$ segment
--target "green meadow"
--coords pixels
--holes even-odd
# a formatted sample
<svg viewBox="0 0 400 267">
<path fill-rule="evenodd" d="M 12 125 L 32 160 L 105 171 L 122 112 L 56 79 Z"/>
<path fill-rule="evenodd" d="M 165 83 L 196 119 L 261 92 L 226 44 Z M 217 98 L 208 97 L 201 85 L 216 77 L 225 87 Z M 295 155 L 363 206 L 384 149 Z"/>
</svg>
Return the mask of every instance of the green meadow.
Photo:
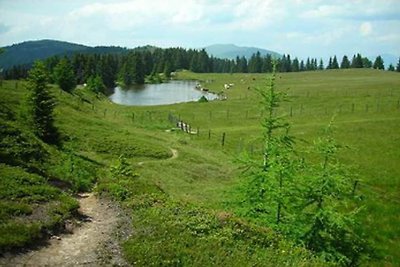
<svg viewBox="0 0 400 267">
<path fill-rule="evenodd" d="M 0 250 L 25 246 L 43 235 L 47 231 L 53 231 L 61 221 L 74 215 L 78 206 L 71 195 L 79 191 L 92 190 L 121 202 L 131 215 L 134 229 L 131 237 L 122 245 L 128 262 L 138 265 L 169 265 L 296 266 L 322 266 L 327 264 L 302 247 L 298 247 L 269 229 L 268 225 L 259 225 L 237 214 L 241 206 L 236 192 L 244 178 L 238 159 L 244 153 L 262 161 L 263 113 L 257 89 L 267 86 L 268 74 L 203 74 L 181 71 L 173 78 L 196 80 L 211 91 L 217 93 L 223 92 L 227 99 L 200 103 L 195 102 L 161 106 L 131 107 L 114 104 L 104 96 L 97 96 L 79 86 L 71 95 L 52 85 L 52 91 L 58 102 L 55 112 L 55 123 L 62 135 L 62 147 L 49 146 L 34 137 L 24 123 L 23 104 L 26 93 L 23 81 L 3 81 L 1 87 L 1 157 L 4 161 L 0 167 L 1 179 Z M 339 155 L 342 162 L 351 166 L 357 174 L 354 190 L 362 207 L 361 224 L 376 252 L 373 259 L 362 264 L 395 266 L 400 264 L 400 129 L 400 73 L 363 69 L 350 69 L 294 73 L 277 73 L 276 88 L 289 94 L 289 100 L 280 106 L 278 112 L 290 122 L 292 134 L 297 138 L 296 147 L 303 152 L 319 135 L 334 117 L 335 137 L 344 147 Z M 136 176 L 113 177 L 109 167 L 116 165 L 122 154 Z M 186 133 L 176 127 L 176 119 L 189 123 L 193 133 Z M 234 84 L 230 89 L 224 90 L 224 84 Z M 57 183 L 65 186 L 53 187 Z"/>
</svg>

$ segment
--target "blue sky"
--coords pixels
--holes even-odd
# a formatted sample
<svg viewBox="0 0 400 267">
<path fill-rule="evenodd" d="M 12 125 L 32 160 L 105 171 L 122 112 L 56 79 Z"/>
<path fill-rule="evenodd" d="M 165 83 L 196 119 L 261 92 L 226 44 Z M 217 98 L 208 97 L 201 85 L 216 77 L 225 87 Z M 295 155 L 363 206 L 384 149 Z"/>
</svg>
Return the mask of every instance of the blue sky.
<svg viewBox="0 0 400 267">
<path fill-rule="evenodd" d="M 334 0 L 330 1 L 312 0 L 224 0 L 220 1 L 202 0 L 97 0 L 40 0 L 0 0 L 0 47 L 28 40 L 53 39 L 79 43 L 93 46 L 98 45 L 116 45 L 130 48 L 148 44 L 164 47 L 176 46 L 198 48 L 217 43 L 233 43 L 237 45 L 259 47 L 304 58 L 308 56 L 324 58 L 335 55 L 352 55 L 358 52 L 368 56 L 374 56 L 380 54 L 392 54 L 400 57 L 400 0 Z"/>
</svg>

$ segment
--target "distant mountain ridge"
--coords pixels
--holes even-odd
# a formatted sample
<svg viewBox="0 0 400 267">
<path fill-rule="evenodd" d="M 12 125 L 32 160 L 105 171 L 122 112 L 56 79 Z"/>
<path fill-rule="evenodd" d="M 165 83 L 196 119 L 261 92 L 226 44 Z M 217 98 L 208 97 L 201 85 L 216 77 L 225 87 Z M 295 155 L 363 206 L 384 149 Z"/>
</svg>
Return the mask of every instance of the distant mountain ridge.
<svg viewBox="0 0 400 267">
<path fill-rule="evenodd" d="M 259 51 L 261 55 L 265 55 L 270 54 L 274 57 L 278 58 L 282 57 L 282 55 L 274 51 L 264 49 L 255 47 L 247 47 L 237 46 L 233 44 L 213 44 L 215 45 L 211 45 L 204 48 L 208 54 L 219 58 L 234 59 L 238 56 L 240 57 L 245 56 L 248 60 L 251 56 Z"/>
<path fill-rule="evenodd" d="M 19 65 L 30 64 L 37 60 L 45 59 L 52 56 L 59 55 L 61 56 L 66 55 L 70 55 L 74 53 L 123 53 L 129 50 L 125 48 L 112 46 L 102 46 L 92 47 L 68 42 L 44 39 L 46 40 L 28 41 L 17 44 L 14 44 L 10 46 L 3 47 L 4 51 L 0 56 L 0 67 L 5 69 L 10 68 L 15 65 Z"/>
<path fill-rule="evenodd" d="M 71 55 L 75 53 L 96 53 L 98 54 L 113 53 L 117 54 L 122 53 L 126 53 L 132 49 L 115 46 L 99 46 L 93 47 L 69 42 L 45 39 L 44 40 L 28 41 L 3 47 L 4 53 L 0 54 L 0 69 L 7 69 L 17 65 L 30 65 L 36 60 L 42 60 L 52 56 L 57 56 Z M 208 54 L 218 58 L 234 59 L 238 56 L 240 57 L 244 56 L 248 59 L 255 53 L 259 51 L 261 55 L 271 54 L 273 57 L 280 58 L 282 55 L 274 51 L 264 49 L 255 47 L 247 47 L 237 46 L 233 44 L 214 44 L 204 48 Z M 399 58 L 399 57 L 391 54 L 381 54 L 386 69 L 391 64 L 396 68 Z M 132 50 L 143 51 L 147 50 L 152 52 L 159 47 L 149 45 L 137 47 Z M 373 61 L 376 57 L 376 56 L 369 58 Z"/>
</svg>

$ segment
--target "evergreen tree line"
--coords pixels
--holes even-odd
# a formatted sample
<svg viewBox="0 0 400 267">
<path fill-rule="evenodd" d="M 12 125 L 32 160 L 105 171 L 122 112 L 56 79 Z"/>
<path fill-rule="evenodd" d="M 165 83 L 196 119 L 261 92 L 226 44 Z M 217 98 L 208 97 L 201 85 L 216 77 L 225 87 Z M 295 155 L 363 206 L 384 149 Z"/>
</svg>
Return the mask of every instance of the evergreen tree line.
<svg viewBox="0 0 400 267">
<path fill-rule="evenodd" d="M 373 62 L 359 53 L 353 56 L 351 60 L 345 55 L 341 60 L 340 65 L 336 56 L 330 58 L 326 67 L 322 59 L 308 58 L 306 60 L 292 59 L 288 53 L 280 58 L 274 58 L 270 55 L 263 56 L 258 52 L 253 54 L 249 59 L 239 56 L 234 59 L 222 59 L 209 56 L 204 49 L 200 50 L 177 48 L 142 48 L 138 47 L 125 54 L 74 54 L 64 58 L 56 56 L 49 58 L 44 61 L 47 70 L 50 74 L 50 82 L 55 82 L 56 70 L 57 65 L 61 62 L 68 68 L 72 68 L 74 73 L 77 84 L 87 83 L 94 80 L 100 81 L 107 88 L 115 87 L 117 80 L 121 85 L 143 84 L 146 76 L 153 76 L 162 73 L 169 79 L 171 72 L 182 69 L 186 69 L 199 73 L 267 73 L 272 72 L 272 65 L 276 60 L 276 71 L 281 72 L 290 72 L 309 71 L 329 69 L 366 68 L 385 69 L 382 57 L 378 56 Z M 18 79 L 27 77 L 31 65 L 20 65 L 4 71 L 4 79 Z M 397 66 L 389 65 L 388 70 L 400 72 L 400 57 Z"/>
</svg>

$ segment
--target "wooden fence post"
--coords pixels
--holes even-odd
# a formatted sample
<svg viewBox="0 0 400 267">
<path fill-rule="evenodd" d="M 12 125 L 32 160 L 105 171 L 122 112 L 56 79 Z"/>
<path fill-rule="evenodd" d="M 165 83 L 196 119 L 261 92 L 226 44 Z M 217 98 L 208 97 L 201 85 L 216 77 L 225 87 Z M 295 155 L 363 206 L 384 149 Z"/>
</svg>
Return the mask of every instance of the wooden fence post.
<svg viewBox="0 0 400 267">
<path fill-rule="evenodd" d="M 222 138 L 221 143 L 223 147 L 225 143 L 225 131 L 222 135 Z"/>
<path fill-rule="evenodd" d="M 356 191 L 357 186 L 359 182 L 357 179 L 354 183 L 352 191 L 352 195 L 354 196 Z"/>
<path fill-rule="evenodd" d="M 208 138 L 210 141 L 211 137 L 211 130 L 209 128 L 208 134 Z"/>
</svg>

